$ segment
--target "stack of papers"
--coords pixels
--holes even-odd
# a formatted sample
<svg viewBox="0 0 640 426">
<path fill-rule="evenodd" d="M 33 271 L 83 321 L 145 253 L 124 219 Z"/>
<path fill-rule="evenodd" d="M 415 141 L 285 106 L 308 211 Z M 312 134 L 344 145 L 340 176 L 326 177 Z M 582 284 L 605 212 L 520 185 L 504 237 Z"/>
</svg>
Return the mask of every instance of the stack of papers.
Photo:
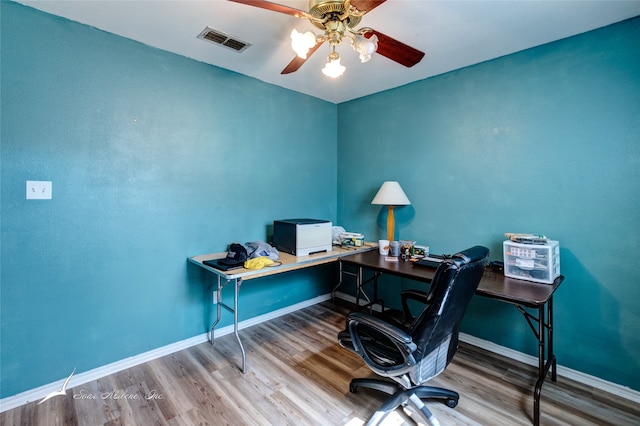
<svg viewBox="0 0 640 426">
<path fill-rule="evenodd" d="M 505 237 L 506 237 L 512 241 L 517 243 L 532 244 L 546 244 L 548 240 L 546 236 L 538 234 L 533 234 L 511 233 L 504 233 Z"/>
</svg>

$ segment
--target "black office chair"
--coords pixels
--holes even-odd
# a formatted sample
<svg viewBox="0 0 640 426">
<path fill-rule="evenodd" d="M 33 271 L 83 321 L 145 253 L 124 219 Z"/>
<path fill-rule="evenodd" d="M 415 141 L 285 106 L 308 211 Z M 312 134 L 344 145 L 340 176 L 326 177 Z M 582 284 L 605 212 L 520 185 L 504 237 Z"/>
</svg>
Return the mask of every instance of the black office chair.
<svg viewBox="0 0 640 426">
<path fill-rule="evenodd" d="M 437 268 L 428 293 L 428 304 L 406 329 L 362 312 L 352 312 L 347 319 L 347 329 L 338 335 L 339 344 L 358 354 L 372 371 L 391 380 L 355 378 L 350 382 L 350 392 L 356 392 L 360 386 L 375 389 L 391 395 L 369 420 L 367 425 L 377 425 L 390 413 L 400 406 L 411 404 L 423 421 L 438 425 L 437 421 L 420 398 L 432 398 L 443 399 L 447 406 L 453 408 L 458 404 L 459 394 L 451 390 L 423 385 L 427 381 L 440 374 L 451 361 L 458 347 L 459 326 L 471 298 L 477 289 L 489 256 L 489 249 L 481 246 L 475 246 L 454 255 L 445 261 Z"/>
</svg>

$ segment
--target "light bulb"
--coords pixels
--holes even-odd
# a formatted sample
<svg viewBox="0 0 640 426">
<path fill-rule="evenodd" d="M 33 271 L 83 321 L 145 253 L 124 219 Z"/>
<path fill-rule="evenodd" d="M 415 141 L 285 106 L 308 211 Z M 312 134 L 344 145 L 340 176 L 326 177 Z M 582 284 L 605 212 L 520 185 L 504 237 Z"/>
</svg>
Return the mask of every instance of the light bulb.
<svg viewBox="0 0 640 426">
<path fill-rule="evenodd" d="M 307 59 L 307 54 L 310 48 L 311 48 L 316 44 L 316 40 L 315 36 L 312 32 L 300 33 L 294 28 L 291 33 L 292 45 L 293 50 L 296 52 L 297 56 L 303 59 Z"/>
</svg>

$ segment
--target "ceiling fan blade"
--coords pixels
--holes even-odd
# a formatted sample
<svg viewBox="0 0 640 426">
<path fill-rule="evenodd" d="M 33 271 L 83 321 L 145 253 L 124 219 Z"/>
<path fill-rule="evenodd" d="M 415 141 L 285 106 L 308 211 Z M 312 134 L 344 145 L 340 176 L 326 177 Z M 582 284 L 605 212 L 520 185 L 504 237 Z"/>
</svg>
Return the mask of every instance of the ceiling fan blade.
<svg viewBox="0 0 640 426">
<path fill-rule="evenodd" d="M 281 74 L 287 74 L 292 73 L 298 70 L 306 61 L 324 42 L 320 40 L 316 45 L 309 49 L 306 60 L 297 56 L 281 71 Z"/>
<path fill-rule="evenodd" d="M 378 47 L 376 53 L 386 57 L 398 63 L 407 67 L 411 67 L 420 62 L 425 55 L 425 53 L 403 43 L 377 31 L 374 30 L 365 34 L 365 38 L 370 38 L 374 33 L 378 38 Z"/>
<path fill-rule="evenodd" d="M 386 1 L 387 0 L 350 0 L 350 4 L 360 11 L 369 12 Z"/>
<path fill-rule="evenodd" d="M 289 15 L 299 18 L 306 18 L 309 16 L 307 12 L 279 4 L 267 1 L 261 0 L 228 0 L 230 1 L 238 3 L 256 7 L 265 9 Z"/>
</svg>

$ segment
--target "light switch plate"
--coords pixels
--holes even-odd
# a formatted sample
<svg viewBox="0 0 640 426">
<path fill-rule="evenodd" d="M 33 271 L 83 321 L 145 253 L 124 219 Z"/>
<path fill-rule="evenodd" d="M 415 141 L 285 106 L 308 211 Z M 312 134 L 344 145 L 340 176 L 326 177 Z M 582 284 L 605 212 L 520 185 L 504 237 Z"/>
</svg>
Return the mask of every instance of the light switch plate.
<svg viewBox="0 0 640 426">
<path fill-rule="evenodd" d="M 52 199 L 52 181 L 26 181 L 26 199 L 32 199 L 41 200 Z"/>
</svg>

